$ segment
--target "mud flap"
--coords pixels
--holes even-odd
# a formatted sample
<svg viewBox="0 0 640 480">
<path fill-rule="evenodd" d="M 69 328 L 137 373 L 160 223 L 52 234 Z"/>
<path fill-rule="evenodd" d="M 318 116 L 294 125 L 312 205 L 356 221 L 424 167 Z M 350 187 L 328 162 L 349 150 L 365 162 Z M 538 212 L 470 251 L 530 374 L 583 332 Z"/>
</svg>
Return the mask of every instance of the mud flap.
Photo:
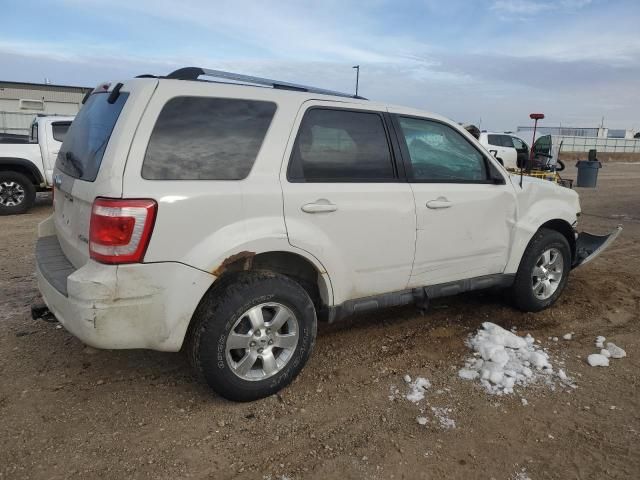
<svg viewBox="0 0 640 480">
<path fill-rule="evenodd" d="M 615 240 L 622 230 L 622 226 L 618 226 L 616 229 L 607 235 L 595 235 L 584 232 L 579 233 L 576 240 L 576 257 L 572 268 L 576 268 L 589 262 L 595 258 L 611 244 Z"/>
</svg>

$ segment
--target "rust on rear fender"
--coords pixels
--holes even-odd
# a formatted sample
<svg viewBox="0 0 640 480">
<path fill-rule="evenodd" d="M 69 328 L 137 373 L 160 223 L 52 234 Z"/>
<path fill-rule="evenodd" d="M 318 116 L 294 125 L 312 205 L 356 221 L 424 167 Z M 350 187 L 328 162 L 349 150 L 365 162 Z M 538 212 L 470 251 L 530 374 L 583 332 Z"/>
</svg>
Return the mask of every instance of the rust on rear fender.
<svg viewBox="0 0 640 480">
<path fill-rule="evenodd" d="M 248 270 L 251 268 L 253 259 L 257 253 L 248 251 L 242 251 L 228 257 L 217 267 L 210 272 L 217 277 L 221 276 L 232 264 L 235 268 L 232 270 Z M 240 263 L 242 259 L 244 262 Z"/>
</svg>

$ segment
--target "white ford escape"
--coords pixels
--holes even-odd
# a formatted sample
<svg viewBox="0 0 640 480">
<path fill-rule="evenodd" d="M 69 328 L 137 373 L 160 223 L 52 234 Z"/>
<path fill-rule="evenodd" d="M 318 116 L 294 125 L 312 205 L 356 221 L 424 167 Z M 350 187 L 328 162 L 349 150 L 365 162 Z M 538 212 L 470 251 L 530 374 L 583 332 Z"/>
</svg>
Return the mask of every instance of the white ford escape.
<svg viewBox="0 0 640 480">
<path fill-rule="evenodd" d="M 144 77 L 99 86 L 91 93 L 72 125 L 60 150 L 54 173 L 54 214 L 40 225 L 36 250 L 38 283 L 47 306 L 33 306 L 34 317 L 53 314 L 63 326 L 90 346 L 110 349 L 143 348 L 167 351 L 187 350 L 195 368 L 215 391 L 230 399 L 245 401 L 273 394 L 291 381 L 304 366 L 314 345 L 317 320 L 334 321 L 352 313 L 382 307 L 415 303 L 424 307 L 430 298 L 488 287 L 509 288 L 515 306 L 533 312 L 549 306 L 560 296 L 572 268 L 597 256 L 618 233 L 601 237 L 574 232 L 580 207 L 576 193 L 547 181 L 511 176 L 466 131 L 447 119 L 417 110 L 378 104 L 344 94 L 271 80 L 187 67 L 165 77 Z M 228 83 L 197 80 L 206 75 L 223 79 Z"/>
</svg>

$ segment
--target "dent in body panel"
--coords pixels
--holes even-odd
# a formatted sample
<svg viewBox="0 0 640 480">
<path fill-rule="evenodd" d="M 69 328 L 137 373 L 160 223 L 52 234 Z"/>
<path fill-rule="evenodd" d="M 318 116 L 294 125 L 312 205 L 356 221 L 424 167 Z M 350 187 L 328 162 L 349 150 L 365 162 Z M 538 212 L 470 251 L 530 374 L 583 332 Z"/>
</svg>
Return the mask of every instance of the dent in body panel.
<svg viewBox="0 0 640 480">
<path fill-rule="evenodd" d="M 523 188 L 516 184 L 516 196 L 518 208 L 518 220 L 515 226 L 509 261 L 505 269 L 505 273 L 516 273 L 525 250 L 533 236 L 542 225 L 552 220 L 562 220 L 571 226 L 577 222 L 577 215 L 580 210 L 579 198 L 576 192 L 548 181 L 524 176 Z M 519 177 L 512 176 L 512 181 L 519 181 Z"/>
</svg>

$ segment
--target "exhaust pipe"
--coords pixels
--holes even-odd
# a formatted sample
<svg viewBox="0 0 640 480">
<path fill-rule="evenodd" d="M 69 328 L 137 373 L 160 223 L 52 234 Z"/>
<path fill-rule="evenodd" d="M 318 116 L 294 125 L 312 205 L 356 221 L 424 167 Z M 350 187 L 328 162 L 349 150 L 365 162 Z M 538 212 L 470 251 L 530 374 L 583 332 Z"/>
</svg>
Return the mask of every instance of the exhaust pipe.
<svg viewBox="0 0 640 480">
<path fill-rule="evenodd" d="M 53 314 L 45 304 L 36 304 L 31 306 L 31 315 L 33 320 L 43 320 L 52 323 L 58 322 Z"/>
</svg>

